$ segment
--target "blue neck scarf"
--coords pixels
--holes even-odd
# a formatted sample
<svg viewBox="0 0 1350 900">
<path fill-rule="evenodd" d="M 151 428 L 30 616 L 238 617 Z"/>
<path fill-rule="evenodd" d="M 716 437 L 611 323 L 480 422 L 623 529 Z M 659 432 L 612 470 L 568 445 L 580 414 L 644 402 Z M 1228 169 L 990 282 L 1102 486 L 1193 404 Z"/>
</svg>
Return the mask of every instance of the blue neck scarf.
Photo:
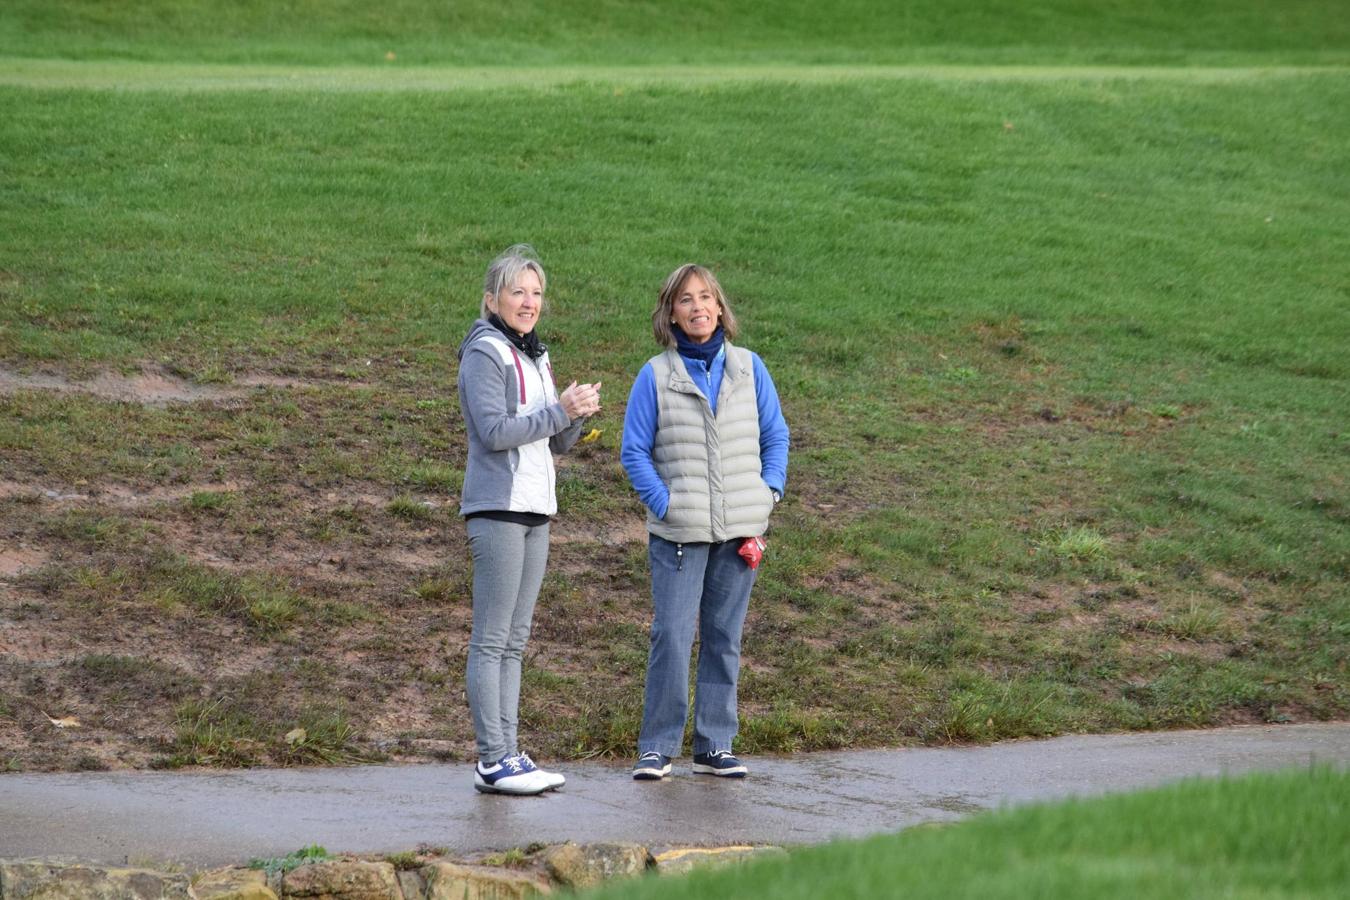
<svg viewBox="0 0 1350 900">
<path fill-rule="evenodd" d="M 693 343 L 677 325 L 672 330 L 676 338 L 678 353 L 683 357 L 702 360 L 706 366 L 711 367 L 712 361 L 722 349 L 725 337 L 723 328 L 719 325 L 712 336 L 703 344 Z"/>
</svg>

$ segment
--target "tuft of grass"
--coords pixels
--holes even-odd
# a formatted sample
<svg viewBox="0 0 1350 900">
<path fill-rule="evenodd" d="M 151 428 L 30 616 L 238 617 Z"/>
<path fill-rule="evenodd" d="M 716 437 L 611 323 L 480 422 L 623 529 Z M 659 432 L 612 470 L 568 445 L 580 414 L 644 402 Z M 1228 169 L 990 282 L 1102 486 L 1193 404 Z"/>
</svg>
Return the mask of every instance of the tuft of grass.
<svg viewBox="0 0 1350 900">
<path fill-rule="evenodd" d="M 345 626 L 363 622 L 378 622 L 382 616 L 379 612 L 360 603 L 340 600 L 325 600 L 319 604 L 314 616 L 316 620 L 330 625 Z"/>
<path fill-rule="evenodd" d="M 322 846 L 315 844 L 299 849 L 281 857 L 255 858 L 246 863 L 248 868 L 263 870 L 269 875 L 286 874 L 302 866 L 331 860 L 336 858 Z"/>
<path fill-rule="evenodd" d="M 275 578 L 263 575 L 235 575 L 188 562 L 179 558 L 165 556 L 151 566 L 142 595 L 162 608 L 184 606 L 236 616 L 264 633 L 276 633 L 299 620 L 310 606 L 308 601 Z"/>
<path fill-rule="evenodd" d="M 276 711 L 240 697 L 223 697 L 210 700 L 193 700 L 180 704 L 175 711 L 176 733 L 167 755 L 160 762 L 161 768 L 179 768 L 184 766 L 247 767 L 265 764 L 284 765 L 343 765 L 369 760 L 371 756 L 358 750 L 354 743 L 354 730 L 344 713 L 313 708 L 303 710 L 297 721 L 275 717 Z"/>
<path fill-rule="evenodd" d="M 246 714 L 227 705 L 223 699 L 211 701 L 187 701 L 175 709 L 176 731 L 168 756 L 162 761 L 163 768 L 177 768 L 190 765 L 231 767 L 244 767 L 259 764 L 263 759 L 262 726 Z"/>
<path fill-rule="evenodd" d="M 412 590 L 413 595 L 424 602 L 445 603 L 464 595 L 464 585 L 447 577 L 437 576 L 423 579 Z"/>
<path fill-rule="evenodd" d="M 1182 640 L 1199 642 L 1209 640 L 1219 636 L 1225 632 L 1228 620 L 1221 609 L 1196 601 L 1192 601 L 1183 608 L 1163 618 L 1156 627 L 1163 633 Z"/>
<path fill-rule="evenodd" d="M 799 710 L 789 701 L 781 701 L 767 713 L 744 716 L 738 736 L 738 747 L 749 753 L 787 753 L 808 750 L 834 749 L 846 745 L 846 729 L 840 721 Z"/>
<path fill-rule="evenodd" d="M 1000 684 L 986 677 L 972 676 L 957 681 L 931 725 L 931 735 L 950 742 L 987 742 L 1015 736 L 1047 736 L 1064 728 L 1065 719 L 1060 708 L 1060 689 L 1054 684 L 1017 679 Z"/>
<path fill-rule="evenodd" d="M 428 490 L 434 490 L 449 494 L 456 495 L 462 490 L 464 474 L 462 468 L 425 459 L 419 462 L 399 469 L 394 473 L 394 480 Z"/>
<path fill-rule="evenodd" d="M 245 607 L 249 621 L 260 629 L 266 632 L 278 632 L 298 618 L 304 605 L 303 601 L 295 594 L 263 583 L 246 581 L 240 588 L 245 598 Z"/>
<path fill-rule="evenodd" d="M 297 727 L 287 732 L 283 739 L 286 748 L 280 757 L 287 763 L 302 765 L 310 764 L 339 765 L 362 761 L 365 757 L 352 749 L 353 730 L 345 715 L 338 713 L 321 714 L 315 711 L 306 711 Z"/>
<path fill-rule="evenodd" d="M 400 494 L 386 505 L 386 511 L 389 515 L 412 522 L 423 522 L 428 520 L 433 516 L 433 511 L 425 502 L 417 500 L 406 494 Z"/>
<path fill-rule="evenodd" d="M 76 757 L 72 764 L 71 768 L 75 771 L 83 771 L 87 772 L 96 771 L 107 771 L 111 768 L 108 763 L 88 753 L 83 753 Z"/>
<path fill-rule="evenodd" d="M 390 863 L 397 871 L 407 871 L 419 868 L 422 864 L 422 859 L 417 853 L 410 851 L 403 851 L 387 854 L 383 857 L 384 861 Z"/>
<path fill-rule="evenodd" d="M 501 852 L 488 855 L 481 860 L 482 865 L 507 868 L 523 868 L 529 863 L 528 852 L 524 849 L 517 846 Z"/>
<path fill-rule="evenodd" d="M 195 511 L 204 511 L 219 512 L 229 509 L 234 503 L 236 499 L 234 492 L 226 491 L 198 491 L 192 493 L 188 499 L 188 507 Z"/>
<path fill-rule="evenodd" d="M 1057 535 L 1050 544 L 1051 548 L 1056 555 L 1064 559 L 1082 562 L 1096 562 L 1104 560 L 1108 557 L 1108 545 L 1106 539 L 1094 529 L 1084 526 L 1079 526 L 1066 529 Z"/>
</svg>

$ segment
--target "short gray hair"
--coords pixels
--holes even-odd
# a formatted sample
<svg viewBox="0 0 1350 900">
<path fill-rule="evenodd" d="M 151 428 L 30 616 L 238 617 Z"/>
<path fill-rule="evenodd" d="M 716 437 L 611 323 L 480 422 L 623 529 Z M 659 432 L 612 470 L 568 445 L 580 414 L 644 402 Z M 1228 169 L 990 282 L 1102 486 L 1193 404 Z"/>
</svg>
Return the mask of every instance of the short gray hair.
<svg viewBox="0 0 1350 900">
<path fill-rule="evenodd" d="M 485 319 L 491 314 L 487 304 L 487 294 L 497 298 L 506 290 L 516 285 L 525 271 L 533 270 L 539 278 L 541 290 L 546 287 L 546 276 L 533 247 L 525 242 L 509 247 L 493 260 L 486 272 L 484 284 L 485 295 L 480 306 L 481 317 Z"/>
</svg>

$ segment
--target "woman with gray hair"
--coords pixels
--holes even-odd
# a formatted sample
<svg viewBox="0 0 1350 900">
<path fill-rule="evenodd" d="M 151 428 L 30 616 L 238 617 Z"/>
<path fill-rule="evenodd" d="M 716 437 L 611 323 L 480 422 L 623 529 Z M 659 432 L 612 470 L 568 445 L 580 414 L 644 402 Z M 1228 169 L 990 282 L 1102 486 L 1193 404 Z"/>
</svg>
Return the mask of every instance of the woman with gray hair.
<svg viewBox="0 0 1350 900">
<path fill-rule="evenodd" d="M 539 769 L 517 743 L 518 708 L 523 650 L 529 636 L 536 599 L 541 586 L 548 555 L 550 517 L 557 513 L 553 453 L 564 453 L 576 443 L 586 418 L 600 410 L 599 384 L 570 384 L 560 393 L 556 390 L 548 352 L 535 330 L 544 305 L 545 274 L 531 247 L 521 244 L 508 249 L 490 264 L 486 275 L 480 315 L 459 348 L 458 394 L 469 441 L 460 512 L 465 519 L 473 561 L 473 622 L 467 662 L 466 688 L 477 739 L 478 762 L 474 773 L 474 788 L 485 793 L 534 794 L 563 786 L 564 776 Z"/>
</svg>

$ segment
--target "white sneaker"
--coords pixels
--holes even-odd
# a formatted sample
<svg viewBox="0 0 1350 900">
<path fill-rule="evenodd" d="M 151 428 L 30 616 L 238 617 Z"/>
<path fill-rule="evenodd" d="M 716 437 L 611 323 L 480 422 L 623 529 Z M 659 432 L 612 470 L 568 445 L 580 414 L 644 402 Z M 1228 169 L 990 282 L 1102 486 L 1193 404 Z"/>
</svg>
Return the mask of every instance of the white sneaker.
<svg viewBox="0 0 1350 900">
<path fill-rule="evenodd" d="M 481 761 L 475 765 L 474 787 L 478 792 L 520 795 L 535 795 L 549 789 L 549 783 L 528 757 L 523 755 L 506 755 L 491 766 L 485 766 Z"/>
<path fill-rule="evenodd" d="M 526 752 L 519 755 L 531 764 L 535 766 L 537 772 L 544 777 L 547 784 L 547 790 L 555 790 L 564 786 L 566 782 L 565 776 L 558 772 L 547 771 L 538 767 Z"/>
</svg>

